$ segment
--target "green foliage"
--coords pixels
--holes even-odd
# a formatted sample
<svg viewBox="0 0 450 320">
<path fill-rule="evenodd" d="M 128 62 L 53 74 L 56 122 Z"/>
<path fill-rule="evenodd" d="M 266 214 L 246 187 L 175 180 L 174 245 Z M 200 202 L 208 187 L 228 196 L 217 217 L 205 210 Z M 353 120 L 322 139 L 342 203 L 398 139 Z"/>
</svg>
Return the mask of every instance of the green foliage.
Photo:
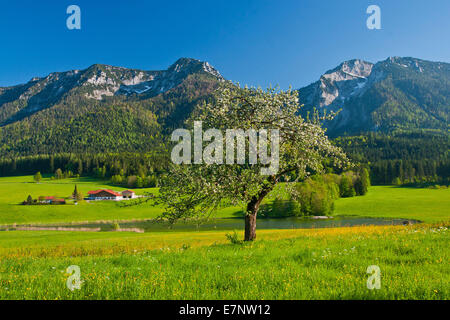
<svg viewBox="0 0 450 320">
<path fill-rule="evenodd" d="M 18 99 L 11 102 L 2 100 L 5 96 L 0 94 L 0 157 L 12 157 L 69 152 L 81 154 L 86 153 L 135 152 L 147 152 L 163 146 L 168 132 L 180 126 L 197 104 L 209 99 L 212 91 L 217 87 L 218 78 L 194 69 L 192 74 L 186 75 L 177 86 L 167 92 L 150 92 L 137 96 L 138 95 L 104 97 L 100 100 L 88 98 L 95 89 L 88 86 L 77 87 L 77 83 L 66 83 L 66 87 L 75 87 L 62 97 L 60 96 L 43 103 L 47 108 L 34 112 L 28 108 L 30 101 Z M 85 168 L 84 164 L 71 169 L 77 174 L 82 175 Z M 100 66 L 95 66 L 99 70 L 107 73 L 111 72 Z M 21 90 L 20 88 L 7 88 L 14 95 L 14 91 Z M 25 90 L 24 86 L 18 86 Z"/>
<path fill-rule="evenodd" d="M 130 108 L 122 103 L 114 105 L 97 105 L 73 106 L 70 111 L 78 109 L 77 113 L 84 109 L 84 113 L 75 118 L 66 114 L 68 106 L 62 105 L 58 108 L 44 110 L 29 118 L 3 127 L 0 136 L 1 145 L 0 154 L 4 156 L 9 155 L 31 155 L 47 153 L 56 153 L 69 151 L 81 153 L 85 152 L 126 151 L 142 151 L 151 149 L 157 146 L 161 129 L 153 115 L 142 107 Z M 82 173 L 82 167 L 78 167 L 78 173 Z M 54 112 L 61 113 L 56 116 Z"/>
<path fill-rule="evenodd" d="M 77 186 L 76 184 L 74 190 L 72 194 L 72 198 L 75 200 L 83 200 L 84 196 L 83 197 L 83 193 L 79 192 L 77 188 Z"/>
<path fill-rule="evenodd" d="M 120 230 L 120 226 L 119 223 L 115 222 L 114 222 L 112 226 L 112 228 L 115 232 L 116 231 Z"/>
<path fill-rule="evenodd" d="M 396 186 L 400 186 L 402 183 L 402 182 L 399 177 L 396 177 L 392 182 L 392 184 Z"/>
<path fill-rule="evenodd" d="M 270 203 L 262 205 L 259 211 L 259 216 L 267 218 L 278 218 L 294 216 L 301 216 L 302 214 L 300 206 L 298 202 L 291 199 L 282 199 L 281 197 L 277 197 Z"/>
<path fill-rule="evenodd" d="M 366 194 L 370 185 L 370 179 L 368 170 L 365 168 L 363 168 L 359 170 L 359 174 L 354 183 L 354 187 L 356 194 L 357 195 L 361 196 Z"/>
<path fill-rule="evenodd" d="M 339 196 L 339 190 L 337 182 L 339 178 L 337 175 L 331 174 L 324 175 L 319 175 L 312 177 L 301 183 L 298 183 L 292 196 L 292 198 L 299 205 L 299 209 L 296 211 L 298 215 L 332 215 L 334 210 L 334 202 Z"/>
<path fill-rule="evenodd" d="M 353 182 L 353 176 L 350 174 L 345 174 L 341 176 L 341 177 L 339 185 L 340 195 L 342 197 L 352 197 L 356 195 L 356 194 Z"/>
<path fill-rule="evenodd" d="M 56 178 L 54 179 L 63 179 L 64 177 L 62 170 L 59 168 L 58 168 L 55 173 L 54 177 Z"/>
<path fill-rule="evenodd" d="M 328 140 L 318 120 L 306 121 L 298 114 L 299 105 L 298 92 L 290 90 L 280 91 L 270 88 L 266 90 L 251 88 L 243 88 L 226 83 L 216 92 L 214 101 L 200 105 L 186 124 L 191 126 L 193 121 L 199 120 L 203 121 L 203 130 L 214 128 L 221 130 L 232 128 L 238 128 L 244 131 L 251 129 L 258 130 L 269 127 L 279 130 L 280 138 L 278 171 L 270 175 L 261 174 L 261 169 L 267 166 L 262 164 L 211 165 L 207 164 L 173 165 L 160 190 L 161 199 L 168 206 L 162 217 L 171 222 L 201 215 L 209 216 L 226 203 L 230 203 L 244 207 L 246 215 L 256 216 L 260 204 L 279 182 L 289 178 L 291 174 L 303 179 L 309 172 L 319 172 L 324 169 L 323 163 L 326 159 L 337 167 L 349 164 L 345 154 Z M 252 239 L 246 231 L 246 240 Z"/>
<path fill-rule="evenodd" d="M 241 244 L 244 242 L 241 240 L 239 240 L 239 237 L 236 231 L 234 229 L 232 233 L 226 233 L 225 235 L 228 241 L 233 244 Z"/>
<path fill-rule="evenodd" d="M 158 183 L 158 178 L 154 175 L 144 176 L 146 175 L 140 176 L 133 175 L 126 177 L 125 177 L 121 175 L 115 175 L 111 177 L 111 183 L 115 185 L 118 185 L 130 188 L 144 188 L 157 187 Z"/>
<path fill-rule="evenodd" d="M 371 181 L 374 185 L 407 184 L 425 182 L 444 184 L 450 183 L 450 161 L 449 157 L 450 143 L 450 136 L 447 132 L 430 131 L 398 131 L 388 134 L 371 133 L 365 136 L 347 137 L 342 137 L 335 139 L 335 142 L 344 149 L 354 161 L 362 163 L 370 168 Z"/>
<path fill-rule="evenodd" d="M 38 183 L 42 180 L 42 176 L 40 172 L 38 171 L 34 176 L 33 178 L 36 183 Z"/>
<path fill-rule="evenodd" d="M 351 189 L 356 190 L 359 186 L 370 185 L 368 170 L 363 168 L 355 172 L 350 171 L 346 172 L 341 175 L 327 173 L 329 174 L 314 175 L 302 182 L 294 183 L 288 183 L 278 190 L 274 190 L 270 197 L 274 200 L 263 205 L 261 209 L 261 215 L 264 217 L 280 217 L 320 215 L 326 216 L 333 215 L 335 207 L 335 201 L 341 197 L 341 192 L 342 180 L 344 180 L 344 184 L 348 185 L 348 197 L 352 197 L 356 195 L 364 195 L 360 193 L 352 192 Z M 290 188 L 293 184 L 294 188 Z"/>
<path fill-rule="evenodd" d="M 121 175 L 113 175 L 111 178 L 111 183 L 115 185 L 121 185 L 124 180 L 124 177 Z"/>
<path fill-rule="evenodd" d="M 131 153 L 109 154 L 63 154 L 30 156 L 11 159 L 0 159 L 0 174 L 5 176 L 29 174 L 36 172 L 38 168 L 40 172 L 54 174 L 54 179 L 58 180 L 68 178 L 79 176 L 81 171 L 84 176 L 89 176 L 102 179 L 106 179 L 110 176 L 112 184 L 127 186 L 127 182 L 128 176 L 134 176 L 139 175 L 143 180 L 139 183 L 144 187 L 157 187 L 159 176 L 167 167 L 168 160 L 158 149 L 150 153 Z M 128 187 L 136 187 L 135 180 Z"/>
<path fill-rule="evenodd" d="M 181 249 L 185 251 L 191 248 L 191 245 L 189 244 L 183 244 L 181 248 Z"/>
<path fill-rule="evenodd" d="M 136 175 L 132 175 L 127 177 L 127 181 L 126 186 L 130 188 L 134 188 L 137 187 L 137 177 Z"/>
<path fill-rule="evenodd" d="M 272 203 L 273 213 L 280 211 L 280 207 L 284 206 L 282 210 L 289 215 L 333 215 L 335 207 L 334 201 L 341 197 L 352 197 L 358 195 L 365 195 L 370 185 L 370 179 L 367 169 L 363 168 L 356 173 L 351 171 L 343 173 L 342 175 L 331 174 L 315 175 L 301 183 L 297 183 L 289 201 L 282 201 L 277 199 Z M 291 202 L 298 204 L 298 207 L 286 207 Z"/>
</svg>

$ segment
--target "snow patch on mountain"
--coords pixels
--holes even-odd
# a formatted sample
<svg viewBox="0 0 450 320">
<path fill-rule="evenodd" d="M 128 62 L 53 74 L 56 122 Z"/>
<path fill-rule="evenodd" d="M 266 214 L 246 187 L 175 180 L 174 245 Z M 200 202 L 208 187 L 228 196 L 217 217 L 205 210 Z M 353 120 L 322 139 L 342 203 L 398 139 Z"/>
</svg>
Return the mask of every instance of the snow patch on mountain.
<svg viewBox="0 0 450 320">
<path fill-rule="evenodd" d="M 178 60 L 166 70 L 162 71 L 151 71 L 133 70 L 119 67 L 105 66 L 95 66 L 91 67 L 94 73 L 87 79 L 83 86 L 91 88 L 90 92 L 85 93 L 85 97 L 98 100 L 102 100 L 106 96 L 121 95 L 160 94 L 176 87 L 191 74 L 202 72 L 212 75 L 219 80 L 223 79 L 219 72 L 207 62 L 202 62 L 196 59 L 182 58 Z"/>
<path fill-rule="evenodd" d="M 203 70 L 208 73 L 214 76 L 222 79 L 222 75 L 213 67 L 207 62 L 204 62 L 203 65 Z"/>
<path fill-rule="evenodd" d="M 51 73 L 45 77 L 34 77 L 28 83 L 12 87 L 0 88 L 0 107 L 17 99 L 21 101 L 20 107 L 9 106 L 8 111 L 3 113 L 0 125 L 4 125 L 15 121 L 56 104 L 66 96 L 79 94 L 88 99 L 101 100 L 107 97 L 118 95 L 143 95 L 150 97 L 166 92 L 181 84 L 189 75 L 200 74 L 206 74 L 214 76 L 219 81 L 223 79 L 219 72 L 208 63 L 189 58 L 181 58 L 166 70 L 158 71 L 149 71 L 98 64 L 93 65 L 86 69 Z"/>
<path fill-rule="evenodd" d="M 371 75 L 373 64 L 362 60 L 355 59 L 355 60 L 346 61 L 336 68 L 325 73 L 320 79 L 316 86 L 317 87 L 314 91 L 314 96 L 307 98 L 309 102 L 317 102 L 318 106 L 323 107 L 332 106 L 334 102 L 339 103 L 346 100 L 351 96 L 361 94 L 365 87 L 369 76 Z"/>
</svg>

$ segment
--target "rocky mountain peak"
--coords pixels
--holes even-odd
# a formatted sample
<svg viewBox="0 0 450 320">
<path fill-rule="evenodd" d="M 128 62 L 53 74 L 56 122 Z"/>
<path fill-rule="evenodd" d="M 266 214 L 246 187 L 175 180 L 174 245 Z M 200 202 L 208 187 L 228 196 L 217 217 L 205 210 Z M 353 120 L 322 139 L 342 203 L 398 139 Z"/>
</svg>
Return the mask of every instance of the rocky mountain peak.
<svg viewBox="0 0 450 320">
<path fill-rule="evenodd" d="M 145 94 L 146 98 L 158 95 L 176 87 L 191 75 L 196 74 L 205 74 L 211 76 L 220 81 L 224 79 L 219 72 L 207 62 L 189 58 L 180 58 L 166 70 L 156 71 L 148 71 L 101 64 L 95 64 L 83 70 L 74 70 L 62 72 L 54 72 L 45 77 L 33 77 L 30 82 L 12 87 L 0 88 L 0 108 L 17 100 L 21 100 L 21 107 L 19 111 L 12 104 L 4 108 L 3 117 L 0 121 L 1 126 L 21 119 L 56 104 L 69 95 L 79 95 L 87 99 L 102 100 L 106 97 L 120 95 L 129 96 Z"/>
<path fill-rule="evenodd" d="M 199 60 L 193 58 L 189 58 L 183 57 L 181 58 L 180 58 L 171 65 L 167 70 L 167 71 L 172 72 L 172 71 L 179 72 L 187 69 L 191 69 L 203 63 Z"/>
<path fill-rule="evenodd" d="M 319 80 L 311 85 L 304 98 L 307 104 L 314 104 L 319 107 L 328 107 L 332 110 L 338 109 L 340 104 L 352 96 L 361 94 L 366 89 L 364 89 L 371 74 L 374 64 L 358 59 L 354 59 L 343 62 L 335 68 L 324 73 Z"/>
<path fill-rule="evenodd" d="M 450 98 L 449 93 L 450 63 L 433 62 L 410 57 L 390 57 L 375 64 L 358 59 L 346 61 L 321 76 L 319 80 L 299 90 L 300 99 L 304 102 L 306 109 L 314 107 L 331 111 L 341 110 L 340 114 L 328 126 L 330 132 L 348 132 L 389 130 L 393 127 L 401 127 L 415 119 L 424 127 L 436 128 L 445 127 L 448 117 L 445 109 Z M 421 114 L 418 118 L 412 115 L 416 114 Z"/>
<path fill-rule="evenodd" d="M 210 74 L 220 79 L 224 79 L 219 72 L 207 62 L 203 62 L 199 60 L 191 58 L 180 58 L 173 64 L 167 69 L 167 73 L 190 73 L 205 72 Z"/>
<path fill-rule="evenodd" d="M 329 71 L 324 74 L 324 76 L 328 76 L 328 78 L 335 78 L 338 80 L 343 79 L 343 80 L 347 79 L 360 78 L 367 78 L 371 73 L 374 64 L 358 59 L 353 59 L 344 62 L 334 69 Z"/>
</svg>

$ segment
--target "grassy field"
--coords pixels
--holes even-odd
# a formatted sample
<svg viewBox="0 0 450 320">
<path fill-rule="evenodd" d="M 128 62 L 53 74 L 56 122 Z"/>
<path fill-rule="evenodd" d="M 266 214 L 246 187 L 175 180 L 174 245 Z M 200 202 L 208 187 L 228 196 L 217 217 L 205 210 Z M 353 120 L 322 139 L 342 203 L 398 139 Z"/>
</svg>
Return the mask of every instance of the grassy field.
<svg viewBox="0 0 450 320">
<path fill-rule="evenodd" d="M 348 216 L 352 215 L 374 217 L 403 218 L 415 219 L 426 222 L 433 222 L 448 221 L 450 218 L 450 189 L 441 189 L 407 188 L 391 186 L 375 186 L 370 188 L 368 193 L 362 197 L 343 198 L 339 199 L 335 202 L 335 216 L 342 215 Z"/>
<path fill-rule="evenodd" d="M 102 233 L 19 232 L 1 233 L 0 270 L 0 299 L 450 299 L 449 233 L 447 225 L 414 225 L 416 226 L 361 227 L 307 230 L 259 230 L 258 241 L 250 244 L 225 244 L 224 231 L 208 232 L 174 233 L 160 235 L 148 234 Z M 71 291 L 66 288 L 66 267 L 77 264 L 81 270 L 82 289 Z M 369 265 L 378 265 L 381 270 L 381 290 L 369 290 L 366 286 L 368 275 L 365 271 Z"/>
<path fill-rule="evenodd" d="M 125 189 L 109 185 L 105 182 L 87 178 L 55 180 L 45 179 L 39 184 L 33 182 L 32 176 L 25 176 L 21 177 L 6 177 L 0 178 L 0 225 L 39 223 L 51 223 L 85 221 L 145 219 L 157 217 L 164 210 L 150 202 L 144 205 L 123 208 L 113 201 L 88 202 L 82 201 L 76 206 L 71 204 L 60 206 L 24 206 L 19 204 L 30 194 L 34 199 L 42 195 L 49 196 L 67 197 L 71 195 L 76 184 L 79 191 L 86 195 L 89 190 L 108 188 L 119 191 Z M 375 217 L 408 218 L 429 222 L 447 221 L 450 216 L 450 189 L 427 189 L 401 188 L 389 186 L 377 186 L 371 187 L 367 196 L 340 199 L 336 201 L 335 215 L 351 215 Z M 220 218 L 235 217 L 240 215 L 241 210 L 237 207 L 231 207 L 220 210 L 216 216 Z M 158 193 L 156 187 L 146 189 L 137 189 L 135 193 L 140 194 L 145 192 Z"/>
<path fill-rule="evenodd" d="M 72 193 L 76 184 L 79 191 L 86 195 L 88 191 L 105 188 L 120 191 L 126 189 L 109 185 L 105 182 L 89 178 L 53 180 L 49 179 L 44 179 L 39 183 L 35 183 L 32 176 L 21 176 L 19 177 L 4 177 L 0 178 L 0 225 L 39 223 L 51 223 L 81 221 L 116 220 L 146 219 L 156 217 L 162 212 L 162 208 L 155 205 L 151 202 L 137 206 L 123 208 L 118 206 L 117 202 L 113 201 L 104 201 L 92 202 L 80 201 L 78 205 L 71 204 L 59 206 L 50 205 L 24 206 L 19 203 L 23 202 L 30 194 L 34 199 L 40 196 L 46 196 L 69 197 Z M 218 213 L 218 217 L 234 217 L 239 208 L 227 208 Z M 136 194 L 142 194 L 145 192 L 157 193 L 157 188 L 147 188 L 145 189 L 136 189 Z"/>
<path fill-rule="evenodd" d="M 346 215 L 419 219 L 428 223 L 411 226 L 370 226 L 315 229 L 257 230 L 257 241 L 249 244 L 231 244 L 225 237 L 227 231 L 151 232 L 143 234 L 124 232 L 0 231 L 0 299 L 450 299 L 450 244 L 448 231 L 450 214 L 450 189 L 419 189 L 372 186 L 366 196 L 337 200 L 335 215 Z M 96 180 L 86 179 L 45 180 L 38 184 L 32 182 L 32 177 L 0 178 L 0 224 L 143 219 L 156 217 L 163 209 L 150 203 L 121 209 L 115 202 L 82 202 L 78 205 L 52 206 L 23 206 L 18 204 L 30 194 L 35 198 L 41 195 L 70 196 L 76 183 L 81 192 L 102 188 L 121 189 Z M 72 292 L 66 288 L 66 267 L 77 264 L 81 269 L 82 288 Z M 369 290 L 366 286 L 367 277 L 366 270 L 369 265 L 379 265 L 382 274 L 380 290 Z M 218 217 L 236 217 L 239 208 L 227 208 L 218 213 Z M 138 190 L 137 194 L 147 191 L 157 194 L 157 189 Z"/>
<path fill-rule="evenodd" d="M 34 198 L 41 196 L 50 196 L 67 197 L 71 195 L 76 184 L 79 191 L 86 195 L 89 190 L 94 190 L 102 188 L 112 188 L 115 190 L 124 190 L 124 188 L 110 186 L 100 181 L 86 178 L 57 180 L 43 179 L 41 183 L 34 183 L 31 176 L 25 176 L 21 177 L 12 177 L 0 178 L 0 224 L 25 223 L 63 222 L 78 221 L 88 221 L 99 220 L 144 218 L 156 216 L 161 210 L 149 205 L 142 205 L 138 211 L 133 208 L 120 208 L 120 212 L 115 202 L 106 202 L 98 203 L 81 201 L 78 206 L 73 205 L 53 206 L 49 205 L 39 206 L 25 206 L 18 204 L 24 201 L 29 194 Z M 155 192 L 155 189 L 144 189 L 137 193 L 146 191 Z"/>
</svg>

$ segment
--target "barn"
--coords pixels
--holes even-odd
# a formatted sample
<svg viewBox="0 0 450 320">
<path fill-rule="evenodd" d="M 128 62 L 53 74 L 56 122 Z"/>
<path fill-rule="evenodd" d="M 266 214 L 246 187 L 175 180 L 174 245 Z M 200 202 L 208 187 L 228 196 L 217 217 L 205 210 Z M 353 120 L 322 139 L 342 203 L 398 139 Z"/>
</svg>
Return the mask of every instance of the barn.
<svg viewBox="0 0 450 320">
<path fill-rule="evenodd" d="M 130 190 L 126 190 L 122 191 L 122 194 L 123 198 L 129 199 L 134 198 L 135 198 L 135 194 L 134 191 Z"/>
<path fill-rule="evenodd" d="M 119 193 L 112 190 L 106 189 L 102 189 L 98 190 L 88 191 L 88 199 L 91 200 L 118 200 L 122 199 L 122 195 Z"/>
</svg>

